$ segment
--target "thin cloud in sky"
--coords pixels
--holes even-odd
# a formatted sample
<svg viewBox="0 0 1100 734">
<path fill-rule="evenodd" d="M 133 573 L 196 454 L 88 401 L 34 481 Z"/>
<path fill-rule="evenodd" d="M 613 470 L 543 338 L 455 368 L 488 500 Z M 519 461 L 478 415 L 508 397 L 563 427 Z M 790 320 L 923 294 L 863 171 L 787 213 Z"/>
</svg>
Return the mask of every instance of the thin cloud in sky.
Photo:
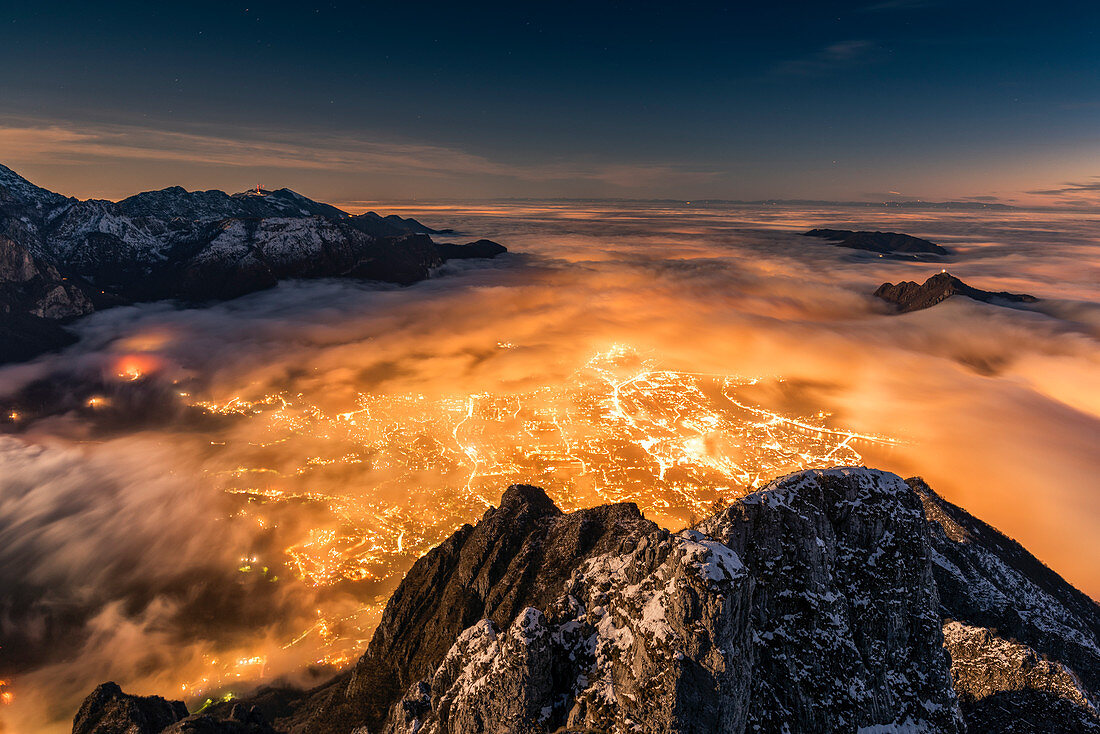
<svg viewBox="0 0 1100 734">
<path fill-rule="evenodd" d="M 1026 192 L 1033 195 L 1048 196 L 1085 195 L 1100 194 L 1100 176 L 1093 176 L 1095 180 L 1087 182 L 1066 182 L 1062 186 L 1054 188 L 1033 190 Z"/>
<path fill-rule="evenodd" d="M 487 198 L 498 196 L 554 196 L 581 191 L 582 195 L 643 198 L 685 195 L 694 198 L 821 198 L 799 193 L 778 196 L 760 191 L 729 192 L 733 173 L 726 167 L 738 162 L 681 163 L 665 160 L 614 161 L 582 157 L 527 161 L 488 156 L 444 145 L 389 139 L 366 132 L 319 133 L 255 127 L 166 129 L 148 125 L 89 123 L 8 115 L 0 117 L 0 161 L 48 188 L 84 197 L 121 198 L 142 190 L 180 183 L 203 188 L 237 186 L 254 176 L 285 180 L 324 200 L 352 200 L 357 197 L 436 198 L 460 197 Z M 1057 206 L 1093 207 L 1100 192 L 1100 177 L 1027 192 Z M 849 194 L 863 200 L 964 198 L 993 193 L 987 190 L 911 194 L 922 187 L 884 186 L 876 191 Z M 851 42 L 828 47 L 818 58 L 819 63 L 859 60 L 867 42 Z M 88 175 L 108 165 L 111 176 Z M 814 66 L 804 61 L 799 73 L 809 73 Z M 73 179 L 73 189 L 61 182 Z"/>
<path fill-rule="evenodd" d="M 847 40 L 830 44 L 812 54 L 801 58 L 788 60 L 775 67 L 774 71 L 780 75 L 801 76 L 815 76 L 827 74 L 850 66 L 868 57 L 876 46 L 871 40 Z"/>
<path fill-rule="evenodd" d="M 663 162 L 630 164 L 575 161 L 525 165 L 492 159 L 455 148 L 423 143 L 369 139 L 358 135 L 303 135 L 274 130 L 240 130 L 228 135 L 174 131 L 133 125 L 80 125 L 68 122 L 10 118 L 0 121 L 0 160 L 13 165 L 78 164 L 108 159 L 256 168 L 297 169 L 351 173 L 417 175 L 458 178 L 497 177 L 526 181 L 589 180 L 626 188 L 639 187 L 670 180 L 687 184 L 709 180 L 721 174 Z"/>
</svg>

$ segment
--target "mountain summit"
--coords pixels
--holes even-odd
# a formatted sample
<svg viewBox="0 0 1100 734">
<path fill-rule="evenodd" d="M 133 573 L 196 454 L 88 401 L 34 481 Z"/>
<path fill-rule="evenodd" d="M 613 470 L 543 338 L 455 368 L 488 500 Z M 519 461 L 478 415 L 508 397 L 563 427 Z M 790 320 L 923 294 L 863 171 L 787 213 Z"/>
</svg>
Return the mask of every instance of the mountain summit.
<svg viewBox="0 0 1100 734">
<path fill-rule="evenodd" d="M 1034 303 L 1039 300 L 1032 295 L 985 291 L 973 287 L 945 271 L 929 277 L 922 285 L 912 281 L 904 281 L 897 284 L 885 283 L 878 287 L 873 295 L 894 305 L 899 313 L 909 312 L 929 308 L 953 296 L 962 296 L 975 300 L 998 305 L 1012 305 L 1022 303 Z"/>
</svg>

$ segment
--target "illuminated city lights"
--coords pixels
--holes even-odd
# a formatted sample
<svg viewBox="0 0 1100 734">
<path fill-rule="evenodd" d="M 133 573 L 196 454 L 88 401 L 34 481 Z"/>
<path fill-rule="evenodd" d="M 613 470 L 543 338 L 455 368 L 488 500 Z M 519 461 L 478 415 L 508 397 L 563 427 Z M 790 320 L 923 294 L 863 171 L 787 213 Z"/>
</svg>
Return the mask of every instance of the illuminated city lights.
<svg viewBox="0 0 1100 734">
<path fill-rule="evenodd" d="M 278 581 L 269 568 L 285 564 L 299 582 L 318 589 L 348 583 L 360 586 L 368 602 L 351 612 L 318 610 L 318 620 L 286 642 L 285 649 L 308 650 L 312 662 L 340 667 L 355 659 L 366 644 L 388 595 L 408 566 L 462 523 L 475 520 L 512 482 L 542 485 L 565 511 L 610 502 L 635 502 L 648 517 L 673 528 L 709 514 L 716 501 L 728 501 L 779 475 L 805 468 L 862 463 L 861 446 L 896 444 L 893 438 L 858 433 L 829 425 L 828 415 L 789 416 L 761 407 L 744 395 L 762 379 L 664 370 L 621 345 L 595 355 L 566 382 L 521 394 L 480 394 L 429 399 L 422 395 L 357 394 L 352 405 L 328 411 L 300 394 L 277 393 L 250 400 L 240 397 L 190 403 L 209 412 L 235 418 L 248 426 L 226 442 L 214 442 L 208 471 L 226 492 L 245 501 L 239 515 L 267 529 L 294 522 L 300 529 L 279 559 L 243 554 L 237 571 Z M 207 680 L 185 684 L 196 694 L 262 673 L 261 656 L 245 655 L 210 663 Z"/>
</svg>

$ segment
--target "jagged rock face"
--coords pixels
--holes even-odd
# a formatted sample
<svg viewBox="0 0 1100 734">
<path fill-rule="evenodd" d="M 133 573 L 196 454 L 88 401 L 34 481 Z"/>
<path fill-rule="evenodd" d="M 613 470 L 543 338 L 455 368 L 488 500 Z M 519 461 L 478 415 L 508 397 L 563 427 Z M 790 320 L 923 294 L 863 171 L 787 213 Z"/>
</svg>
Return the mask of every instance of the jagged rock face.
<svg viewBox="0 0 1100 734">
<path fill-rule="evenodd" d="M 615 523 L 591 510 L 561 516 L 541 493 L 513 491 L 473 529 L 463 529 L 415 566 L 387 609 L 374 640 L 342 691 L 334 694 L 347 708 L 371 699 L 374 709 L 356 712 L 369 730 L 376 730 L 382 701 L 387 732 L 553 731 L 561 727 L 601 731 L 704 732 L 773 731 L 851 731 L 861 726 L 904 724 L 958 732 L 963 726 L 950 678 L 920 501 L 899 478 L 877 472 L 857 470 L 798 474 L 751 495 L 696 530 L 672 534 L 640 518 L 632 505 L 597 509 L 615 516 Z M 598 528 L 599 543 L 567 542 L 585 527 Z M 291 728 L 314 731 L 300 719 Z"/>
<path fill-rule="evenodd" d="M 562 514 L 537 487 L 513 486 L 476 526 L 466 525 L 415 564 L 391 599 L 367 651 L 352 670 L 307 693 L 267 690 L 254 699 L 282 731 L 435 734 L 582 732 L 1041 732 L 1097 730 L 1095 642 L 1100 609 L 1011 541 L 937 496 L 921 481 L 861 468 L 798 472 L 747 496 L 695 528 L 673 534 L 644 519 L 631 503 Z"/>
<path fill-rule="evenodd" d="M 812 229 L 803 235 L 831 240 L 838 246 L 870 251 L 882 254 L 922 254 L 949 255 L 949 251 L 941 246 L 924 239 L 901 233 L 872 231 L 859 231 L 828 229 Z"/>
<path fill-rule="evenodd" d="M 10 238 L 5 236 L 0 236 L 0 282 L 11 283 L 24 283 L 39 275 L 40 271 L 33 257 L 27 249 L 20 246 Z"/>
<path fill-rule="evenodd" d="M 34 257 L 29 250 L 8 237 L 0 235 L 0 313 L 25 313 L 39 318 L 66 319 L 90 313 L 93 309 L 92 302 L 81 287 L 64 279 L 53 266 Z"/>
<path fill-rule="evenodd" d="M 76 341 L 76 337 L 54 322 L 74 318 L 93 311 L 92 301 L 81 286 L 62 277 L 53 266 L 34 257 L 29 250 L 7 236 L 0 234 L 0 364 L 27 359 L 41 353 L 66 346 Z"/>
<path fill-rule="evenodd" d="M 465 527 L 416 563 L 390 601 L 374 638 L 332 706 L 300 730 L 310 732 L 343 715 L 375 727 L 386 717 L 389 706 L 410 686 L 431 675 L 462 632 L 486 618 L 505 628 L 527 607 L 548 608 L 558 598 L 567 579 L 590 558 L 608 554 L 618 555 L 647 535 L 663 531 L 642 517 L 634 504 L 599 507 L 564 516 L 538 488 L 516 486 L 505 492 L 499 509 L 489 510 L 475 528 Z"/>
<path fill-rule="evenodd" d="M 725 513 L 700 527 L 743 557 L 757 583 L 752 616 L 755 656 L 750 730 L 779 731 L 785 723 L 794 731 L 845 731 L 864 726 L 907 723 L 940 731 L 960 730 L 957 706 L 947 670 L 936 591 L 920 502 L 899 477 L 883 472 L 856 469 L 801 473 L 778 481 L 732 505 Z"/>
<path fill-rule="evenodd" d="M 385 732 L 553 731 L 558 727 L 599 731 L 846 731 L 877 726 L 939 731 L 1012 731 L 989 702 L 1002 699 L 1015 708 L 1014 726 L 1031 721 L 1042 732 L 1048 708 L 1062 713 L 1055 721 L 1096 723 L 1088 686 L 1066 687 L 1078 674 L 1060 661 L 1034 667 L 1028 688 L 1020 689 L 1018 676 L 991 674 L 986 683 L 993 697 L 976 698 L 958 675 L 983 665 L 973 645 L 944 644 L 942 615 L 962 607 L 952 596 L 940 604 L 937 582 L 947 553 L 986 554 L 988 572 L 1028 599 L 1002 595 L 1000 607 L 987 592 L 972 604 L 986 609 L 986 625 L 1044 605 L 1063 623 L 1031 615 L 1034 624 L 1059 639 L 1077 640 L 1097 607 L 1020 549 L 1014 556 L 996 548 L 995 531 L 973 520 L 972 530 L 981 540 L 948 550 L 941 541 L 939 521 L 926 519 L 925 508 L 934 505 L 942 521 L 948 510 L 964 515 L 914 479 L 912 488 L 893 475 L 865 470 L 834 470 L 793 475 L 747 497 L 689 533 L 650 532 L 627 552 L 591 558 L 571 575 L 553 604 L 527 606 L 503 625 L 497 617 L 467 627 L 431 674 L 410 682 L 400 701 L 390 707 Z M 1012 575 L 1042 575 L 1052 597 L 1068 599 L 1076 617 Z M 1091 658 L 1073 658 L 1079 665 L 1092 666 Z"/>
<path fill-rule="evenodd" d="M 398 707 L 391 710 L 384 732 L 405 732 L 415 727 L 424 732 L 522 731 L 543 732 L 565 727 L 601 731 L 734 731 L 743 730 L 748 690 L 741 684 L 748 659 L 744 605 L 737 589 L 747 583 L 742 566 L 731 553 L 719 551 L 712 559 L 705 539 L 688 534 L 676 536 L 663 532 L 643 536 L 627 554 L 606 554 L 592 558 L 573 573 L 547 614 L 527 606 L 502 633 L 491 620 L 484 620 L 462 634 L 428 682 L 415 684 Z M 725 594 L 725 604 L 710 605 L 707 598 Z"/>
<path fill-rule="evenodd" d="M 1055 731 L 1100 731 L 1100 714 L 1078 677 L 1065 664 L 1048 660 L 1027 645 L 999 637 L 990 630 L 951 621 L 944 626 L 945 646 L 952 658 L 951 672 L 955 689 L 963 703 L 963 710 L 969 725 L 975 730 L 994 731 L 998 722 L 989 720 L 988 716 L 996 710 L 995 701 L 1016 698 L 1018 709 L 1027 698 L 1031 698 L 1043 708 L 1054 707 L 1057 702 L 1076 715 L 1069 720 L 1077 722 L 1075 726 L 1062 728 Z"/>
<path fill-rule="evenodd" d="M 902 281 L 897 284 L 884 283 L 874 292 L 875 296 L 894 305 L 899 313 L 904 313 L 929 308 L 951 297 L 958 295 L 985 302 L 1001 305 L 1038 302 L 1037 298 L 1029 295 L 986 291 L 971 287 L 955 276 L 943 272 L 931 276 L 922 285 L 912 281 Z"/>
<path fill-rule="evenodd" d="M 991 640 L 1009 640 L 1067 671 L 1077 679 L 1081 693 L 1088 701 L 1094 716 L 1100 696 L 1100 606 L 1059 577 L 1017 543 L 956 506 L 944 501 L 920 478 L 906 480 L 924 504 L 932 550 L 932 567 L 940 597 L 943 617 L 973 628 L 988 630 Z M 1033 665 L 1031 676 L 990 674 L 983 699 L 997 693 L 1016 691 L 1021 681 L 1027 682 L 1027 690 L 1043 692 L 1061 687 L 1056 669 Z M 972 670 L 965 660 L 974 650 L 989 650 L 993 642 L 984 645 L 962 644 L 966 640 L 983 640 L 977 631 L 963 635 L 957 628 L 953 653 L 958 671 Z M 1000 717 L 996 705 L 965 707 L 972 730 L 999 731 L 994 722 L 981 719 L 982 712 Z M 1017 708 L 1042 699 L 1026 692 L 1011 698 Z M 971 699 L 975 698 L 973 685 L 968 684 L 964 690 Z M 1049 678 L 1047 685 L 1035 682 L 1043 677 Z M 979 654 L 986 658 L 993 653 L 984 651 Z M 1076 703 L 1074 695 L 1064 699 Z"/>
</svg>

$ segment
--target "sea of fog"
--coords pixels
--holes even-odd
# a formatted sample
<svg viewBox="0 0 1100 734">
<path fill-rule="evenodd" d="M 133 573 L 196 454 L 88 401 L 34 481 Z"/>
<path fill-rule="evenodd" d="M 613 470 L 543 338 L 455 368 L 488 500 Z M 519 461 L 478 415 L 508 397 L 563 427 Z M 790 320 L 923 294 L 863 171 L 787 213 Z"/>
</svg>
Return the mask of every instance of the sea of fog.
<svg viewBox="0 0 1100 734">
<path fill-rule="evenodd" d="M 524 202 L 520 203 L 375 207 L 459 231 L 442 241 L 494 238 L 512 251 L 492 261 L 451 262 L 433 279 L 407 288 L 340 281 L 297 282 L 203 309 L 157 303 L 102 311 L 76 324 L 82 341 L 65 352 L 0 370 L 0 396 L 14 406 L 0 439 L 0 718 L 11 732 L 67 730 L 80 699 L 101 681 L 114 680 L 130 692 L 182 697 L 190 706 L 273 680 L 315 681 L 350 662 L 365 645 L 387 596 L 417 557 L 465 522 L 474 522 L 511 482 L 541 483 L 564 508 L 634 500 L 648 516 L 676 529 L 777 474 L 811 466 L 863 463 L 926 480 L 940 493 L 1013 537 L 1081 589 L 1100 598 L 1096 540 L 1100 521 L 1100 216 L 1051 212 Z M 1025 311 L 958 299 L 900 317 L 870 295 L 883 281 L 922 280 L 943 268 L 982 289 L 1029 293 L 1043 300 Z M 956 254 L 944 263 L 901 261 L 837 247 L 797 233 L 816 226 L 902 231 L 940 242 Z"/>
</svg>

